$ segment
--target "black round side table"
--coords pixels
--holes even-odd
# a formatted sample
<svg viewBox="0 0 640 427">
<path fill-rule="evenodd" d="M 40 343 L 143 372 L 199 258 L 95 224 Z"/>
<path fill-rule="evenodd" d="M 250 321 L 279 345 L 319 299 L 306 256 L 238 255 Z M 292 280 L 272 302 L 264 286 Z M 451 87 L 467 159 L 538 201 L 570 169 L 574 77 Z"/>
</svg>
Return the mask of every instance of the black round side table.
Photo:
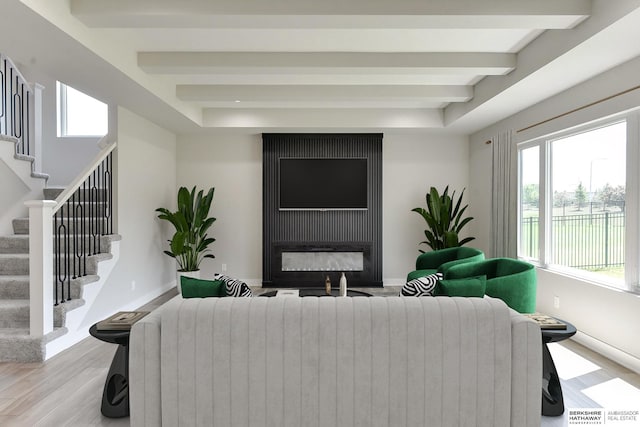
<svg viewBox="0 0 640 427">
<path fill-rule="evenodd" d="M 110 343 L 118 344 L 118 346 L 106 378 L 102 399 L 101 407 L 101 411 L 104 416 L 112 418 L 119 418 L 129 416 L 129 393 L 128 386 L 129 342 L 130 330 L 97 330 L 97 323 L 90 327 L 89 332 L 92 336 L 102 341 Z"/>
<path fill-rule="evenodd" d="M 571 337 L 576 334 L 576 328 L 571 324 L 560 319 L 556 319 L 567 325 L 565 329 L 541 329 L 542 341 L 543 362 L 542 407 L 542 415 L 547 416 L 561 416 L 564 412 L 564 406 L 562 390 L 557 370 L 548 348 L 549 343 L 562 341 Z"/>
</svg>

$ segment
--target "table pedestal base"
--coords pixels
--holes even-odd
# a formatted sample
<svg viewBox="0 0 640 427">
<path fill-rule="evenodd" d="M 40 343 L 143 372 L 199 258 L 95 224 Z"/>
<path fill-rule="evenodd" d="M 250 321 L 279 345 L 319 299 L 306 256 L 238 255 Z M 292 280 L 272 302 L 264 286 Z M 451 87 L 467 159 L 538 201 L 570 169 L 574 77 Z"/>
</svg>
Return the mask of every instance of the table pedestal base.
<svg viewBox="0 0 640 427">
<path fill-rule="evenodd" d="M 556 368 L 546 343 L 543 342 L 542 346 L 543 364 L 542 391 L 542 415 L 547 416 L 559 416 L 563 414 L 564 410 L 563 396 L 560 382 Z"/>
<path fill-rule="evenodd" d="M 104 416 L 114 418 L 126 417 L 130 415 L 129 408 L 128 371 L 128 346 L 118 345 L 117 349 L 110 367 L 105 384 L 102 398 L 101 411 Z"/>
</svg>

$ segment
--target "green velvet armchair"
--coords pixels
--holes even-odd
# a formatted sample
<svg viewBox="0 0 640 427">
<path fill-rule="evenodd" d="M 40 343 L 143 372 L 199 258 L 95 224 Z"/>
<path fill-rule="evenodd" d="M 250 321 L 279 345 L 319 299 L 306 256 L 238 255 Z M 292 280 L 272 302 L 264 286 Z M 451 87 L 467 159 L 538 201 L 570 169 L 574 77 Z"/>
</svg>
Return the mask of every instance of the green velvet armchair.
<svg viewBox="0 0 640 427">
<path fill-rule="evenodd" d="M 444 271 L 444 279 L 460 279 L 478 276 L 486 276 L 486 287 L 485 294 L 503 300 L 511 308 L 521 313 L 535 313 L 536 304 L 537 275 L 533 265 L 524 261 L 508 258 L 494 258 L 476 262 L 456 265 Z"/>
<path fill-rule="evenodd" d="M 438 272 L 442 273 L 455 264 L 485 260 L 484 253 L 478 249 L 467 247 L 454 247 L 424 253 L 418 256 L 416 260 L 416 269 L 408 274 L 407 278 L 407 282 L 416 278 L 423 277 Z"/>
</svg>

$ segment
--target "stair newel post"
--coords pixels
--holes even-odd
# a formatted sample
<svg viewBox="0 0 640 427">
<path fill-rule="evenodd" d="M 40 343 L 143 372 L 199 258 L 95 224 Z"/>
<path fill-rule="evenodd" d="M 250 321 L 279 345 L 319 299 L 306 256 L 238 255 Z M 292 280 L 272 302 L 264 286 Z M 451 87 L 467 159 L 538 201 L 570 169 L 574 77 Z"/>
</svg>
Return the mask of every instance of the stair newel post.
<svg viewBox="0 0 640 427">
<path fill-rule="evenodd" d="M 53 268 L 53 228 L 52 219 L 56 202 L 47 200 L 32 200 L 25 203 L 29 210 L 29 264 L 30 294 L 30 335 L 38 337 L 53 331 L 53 288 L 52 279 L 54 275 Z"/>
</svg>

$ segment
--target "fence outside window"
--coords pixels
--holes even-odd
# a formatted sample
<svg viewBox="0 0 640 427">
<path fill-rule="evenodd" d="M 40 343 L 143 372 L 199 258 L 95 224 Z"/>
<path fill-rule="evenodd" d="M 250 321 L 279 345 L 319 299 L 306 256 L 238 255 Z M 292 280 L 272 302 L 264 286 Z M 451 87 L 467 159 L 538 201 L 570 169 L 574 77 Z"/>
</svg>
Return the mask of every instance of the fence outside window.
<svg viewBox="0 0 640 427">
<path fill-rule="evenodd" d="M 590 214 L 570 215 L 556 215 L 552 217 L 552 263 L 584 270 L 596 270 L 620 266 L 624 266 L 625 256 L 624 248 L 625 220 L 625 211 L 621 212 L 607 212 Z M 520 250 L 522 256 L 537 259 L 539 251 L 538 240 L 539 217 L 533 216 L 521 219 Z"/>
</svg>

